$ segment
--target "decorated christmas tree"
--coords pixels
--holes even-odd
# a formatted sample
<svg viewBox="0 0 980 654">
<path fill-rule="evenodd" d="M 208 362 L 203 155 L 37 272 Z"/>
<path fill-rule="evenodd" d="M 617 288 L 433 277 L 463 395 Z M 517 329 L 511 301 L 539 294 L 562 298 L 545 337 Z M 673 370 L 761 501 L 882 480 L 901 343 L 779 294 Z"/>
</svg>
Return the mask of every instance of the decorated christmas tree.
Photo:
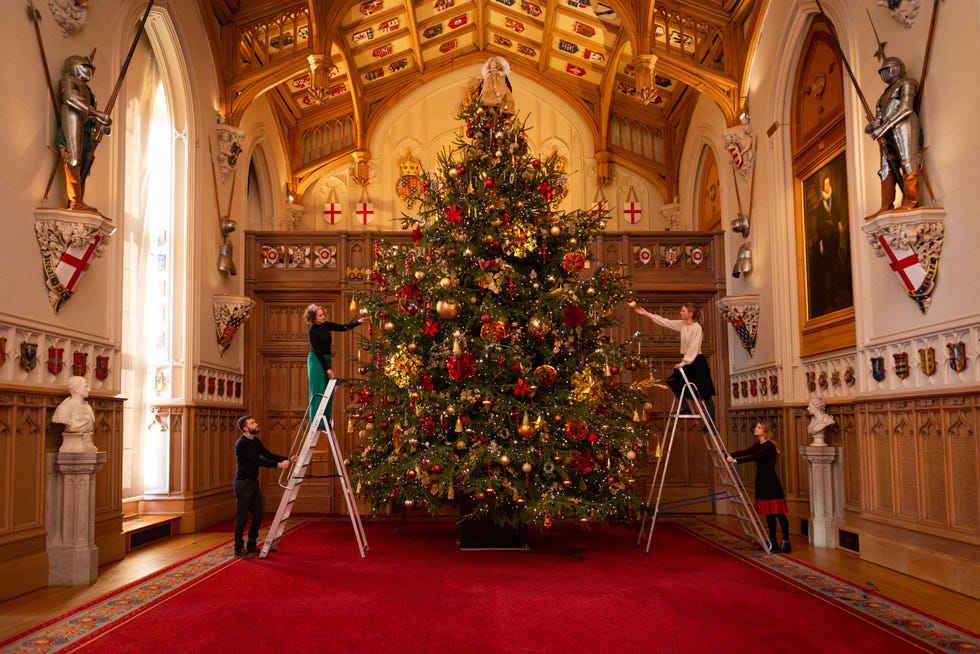
<svg viewBox="0 0 980 654">
<path fill-rule="evenodd" d="M 372 323 L 358 353 L 361 379 L 354 380 L 348 426 L 359 434 L 361 445 L 349 462 L 358 492 L 378 510 L 440 509 L 448 502 L 466 496 L 472 500 L 472 516 L 489 518 L 499 524 L 548 526 L 559 518 L 627 523 L 640 509 L 637 476 L 644 466 L 643 392 L 626 378 L 637 362 L 629 343 L 614 341 L 615 307 L 630 301 L 631 290 L 620 263 L 595 262 L 591 249 L 605 219 L 599 208 L 562 212 L 557 207 L 567 192 L 565 162 L 556 152 L 541 158 L 529 151 L 526 125 L 514 111 L 505 62 L 493 57 L 484 68 L 484 79 L 467 92 L 456 117 L 464 123 L 451 146 L 438 157 L 437 170 L 424 174 L 402 226 L 411 231 L 412 243 L 378 243 L 369 288 L 354 298 Z"/>
</svg>

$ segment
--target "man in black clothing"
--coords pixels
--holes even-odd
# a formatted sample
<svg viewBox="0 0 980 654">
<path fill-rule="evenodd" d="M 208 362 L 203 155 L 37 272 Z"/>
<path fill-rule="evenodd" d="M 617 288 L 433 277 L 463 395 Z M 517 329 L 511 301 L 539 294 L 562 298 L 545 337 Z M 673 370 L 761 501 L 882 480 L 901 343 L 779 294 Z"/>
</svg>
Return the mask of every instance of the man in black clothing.
<svg viewBox="0 0 980 654">
<path fill-rule="evenodd" d="M 259 467 L 286 468 L 297 459 L 296 455 L 288 458 L 275 454 L 266 449 L 257 436 L 260 430 L 257 421 L 249 414 L 238 419 L 238 426 L 242 433 L 235 446 L 237 465 L 234 489 L 236 500 L 236 515 L 234 529 L 235 557 L 250 558 L 261 550 L 257 545 L 258 534 L 264 514 L 263 498 L 258 479 Z M 250 517 L 247 546 L 244 539 L 244 527 Z"/>
</svg>

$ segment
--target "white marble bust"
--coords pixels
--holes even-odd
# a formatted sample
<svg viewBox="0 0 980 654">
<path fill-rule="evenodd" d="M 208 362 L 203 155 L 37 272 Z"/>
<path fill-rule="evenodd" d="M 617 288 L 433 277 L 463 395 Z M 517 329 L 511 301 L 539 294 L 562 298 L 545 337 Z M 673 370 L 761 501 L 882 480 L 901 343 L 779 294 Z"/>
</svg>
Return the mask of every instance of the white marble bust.
<svg viewBox="0 0 980 654">
<path fill-rule="evenodd" d="M 807 409 L 811 416 L 813 416 L 807 428 L 814 440 L 811 445 L 820 446 L 826 445 L 824 432 L 830 426 L 835 424 L 835 419 L 825 412 L 825 404 L 823 400 L 814 394 L 810 401 Z"/>
<path fill-rule="evenodd" d="M 63 442 L 59 452 L 94 452 L 98 450 L 92 441 L 92 433 L 94 429 L 94 412 L 86 400 L 89 393 L 88 383 L 83 377 L 73 376 L 68 379 L 66 386 L 71 395 L 60 403 L 54 412 L 52 422 L 64 425 Z"/>
</svg>

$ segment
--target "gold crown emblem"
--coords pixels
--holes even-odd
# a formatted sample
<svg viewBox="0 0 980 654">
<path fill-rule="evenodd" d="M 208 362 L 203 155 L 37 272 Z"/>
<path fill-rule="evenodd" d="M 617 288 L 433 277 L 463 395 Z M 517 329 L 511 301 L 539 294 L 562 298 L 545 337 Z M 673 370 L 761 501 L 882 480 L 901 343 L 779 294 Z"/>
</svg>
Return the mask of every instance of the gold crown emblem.
<svg viewBox="0 0 980 654">
<path fill-rule="evenodd" d="M 409 148 L 405 155 L 398 162 L 400 174 L 400 177 L 413 176 L 420 176 L 422 173 L 422 169 L 421 162 L 413 156 L 411 151 Z"/>
</svg>

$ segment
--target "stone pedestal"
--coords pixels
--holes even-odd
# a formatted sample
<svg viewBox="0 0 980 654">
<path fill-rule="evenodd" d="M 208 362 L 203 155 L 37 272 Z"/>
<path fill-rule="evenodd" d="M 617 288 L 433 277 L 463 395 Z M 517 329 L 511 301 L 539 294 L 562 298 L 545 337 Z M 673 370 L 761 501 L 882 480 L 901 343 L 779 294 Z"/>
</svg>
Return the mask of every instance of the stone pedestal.
<svg viewBox="0 0 980 654">
<path fill-rule="evenodd" d="M 47 493 L 48 499 L 47 514 L 49 528 L 47 542 L 49 569 L 48 583 L 52 586 L 74 586 L 90 584 L 98 578 L 98 548 L 95 544 L 95 476 L 107 460 L 106 452 L 59 452 L 47 455 Z"/>
<path fill-rule="evenodd" d="M 809 465 L 811 515 L 810 519 L 809 540 L 814 547 L 825 547 L 832 548 L 836 546 L 835 525 L 843 519 L 843 485 L 840 456 L 843 448 L 821 445 L 800 446 L 800 453 Z"/>
</svg>

